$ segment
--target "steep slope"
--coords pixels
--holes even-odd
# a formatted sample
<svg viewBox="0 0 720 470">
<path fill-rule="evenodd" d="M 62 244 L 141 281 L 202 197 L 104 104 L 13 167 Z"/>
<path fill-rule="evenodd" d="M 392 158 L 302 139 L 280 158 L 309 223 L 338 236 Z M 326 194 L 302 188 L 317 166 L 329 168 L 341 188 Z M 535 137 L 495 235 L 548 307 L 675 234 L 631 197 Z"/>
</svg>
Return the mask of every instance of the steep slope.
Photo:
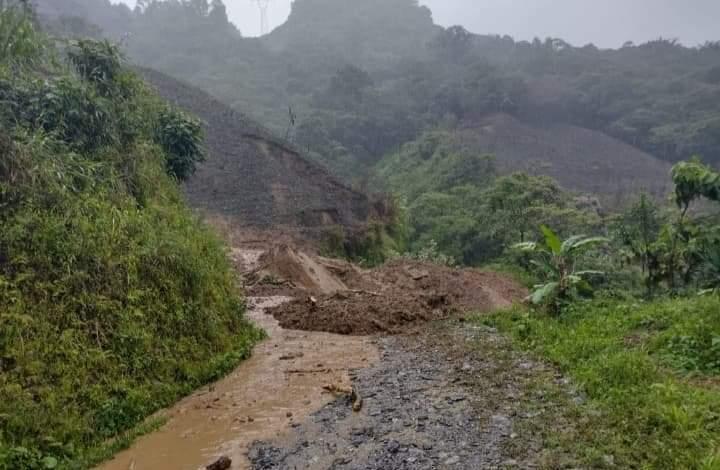
<svg viewBox="0 0 720 470">
<path fill-rule="evenodd" d="M 499 168 L 502 172 L 523 171 L 551 176 L 567 189 L 598 194 L 610 202 L 641 190 L 662 198 L 670 188 L 669 164 L 601 132 L 566 124 L 551 124 L 545 126 L 525 123 L 507 114 L 494 114 L 465 125 L 456 135 L 460 143 L 482 154 L 496 154 Z"/>
<path fill-rule="evenodd" d="M 209 156 L 185 187 L 190 204 L 209 213 L 222 215 L 242 225 L 262 228 L 275 227 L 298 228 L 305 233 L 317 233 L 325 228 L 336 225 L 351 229 L 362 227 L 371 215 L 371 204 L 367 196 L 345 186 L 335 179 L 323 168 L 308 160 L 245 116 L 233 110 L 204 92 L 155 71 L 144 69 L 140 72 L 158 91 L 161 96 L 200 117 L 204 122 Z"/>
</svg>

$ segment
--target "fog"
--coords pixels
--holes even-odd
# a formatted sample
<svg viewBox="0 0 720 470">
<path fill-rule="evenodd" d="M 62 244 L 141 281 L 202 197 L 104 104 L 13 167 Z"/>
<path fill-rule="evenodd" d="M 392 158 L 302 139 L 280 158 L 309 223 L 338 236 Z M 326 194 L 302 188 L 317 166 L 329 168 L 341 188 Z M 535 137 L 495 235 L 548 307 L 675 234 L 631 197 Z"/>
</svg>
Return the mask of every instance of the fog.
<svg viewBox="0 0 720 470">
<path fill-rule="evenodd" d="M 620 47 L 625 41 L 643 42 L 661 37 L 677 39 L 688 45 L 695 45 L 710 40 L 720 39 L 717 25 L 720 21 L 720 0 L 688 0 L 684 2 L 677 0 L 578 0 L 422 0 L 419 2 L 431 8 L 436 22 L 445 26 L 459 24 L 476 33 L 510 35 L 517 39 L 560 37 L 575 45 L 593 43 L 601 47 Z M 231 19 L 247 37 L 259 34 L 259 12 L 252 0 L 225 0 Z M 290 11 L 291 0 L 270 0 L 269 13 L 271 27 L 276 27 L 284 22 Z M 135 0 L 122 0 L 132 6 Z"/>
</svg>

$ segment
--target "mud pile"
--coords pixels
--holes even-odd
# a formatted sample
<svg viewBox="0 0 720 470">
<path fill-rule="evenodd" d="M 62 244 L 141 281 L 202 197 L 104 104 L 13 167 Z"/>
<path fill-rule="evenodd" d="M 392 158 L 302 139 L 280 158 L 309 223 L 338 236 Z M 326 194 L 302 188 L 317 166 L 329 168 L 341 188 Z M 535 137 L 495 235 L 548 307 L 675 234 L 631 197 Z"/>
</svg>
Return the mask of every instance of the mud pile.
<svg viewBox="0 0 720 470">
<path fill-rule="evenodd" d="M 319 258 L 313 257 L 303 252 L 294 250 L 289 245 L 280 245 L 271 249 L 262 255 L 259 260 L 260 268 L 253 273 L 256 284 L 271 283 L 284 284 L 290 287 L 302 289 L 312 293 L 328 294 L 349 289 L 344 282 L 329 269 Z"/>
<path fill-rule="evenodd" d="M 261 260 L 262 268 L 256 272 L 255 276 L 271 276 L 276 286 L 291 286 L 297 289 L 294 301 L 269 310 L 284 328 L 291 329 L 329 332 L 350 335 L 360 335 L 384 333 L 396 334 L 406 331 L 414 325 L 468 312 L 482 312 L 505 307 L 526 294 L 524 289 L 506 276 L 469 269 L 462 270 L 409 260 L 396 260 L 374 270 L 363 270 L 349 263 L 309 256 L 285 246 L 268 252 Z"/>
</svg>

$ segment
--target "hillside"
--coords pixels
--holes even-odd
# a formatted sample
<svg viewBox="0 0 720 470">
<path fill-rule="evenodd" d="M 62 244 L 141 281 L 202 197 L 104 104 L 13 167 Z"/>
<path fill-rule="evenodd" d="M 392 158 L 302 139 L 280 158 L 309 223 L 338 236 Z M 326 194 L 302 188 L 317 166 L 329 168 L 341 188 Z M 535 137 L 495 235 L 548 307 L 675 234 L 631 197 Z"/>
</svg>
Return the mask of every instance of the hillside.
<svg viewBox="0 0 720 470">
<path fill-rule="evenodd" d="M 671 187 L 669 175 L 670 164 L 603 133 L 585 128 L 561 123 L 544 125 L 525 123 L 507 114 L 494 114 L 482 118 L 476 122 L 464 124 L 455 134 L 459 143 L 480 154 L 495 154 L 500 172 L 506 173 L 524 171 L 533 174 L 544 174 L 552 177 L 568 190 L 593 193 L 611 203 L 640 191 L 648 192 L 660 199 L 666 196 Z"/>
<path fill-rule="evenodd" d="M 201 156 L 202 134 L 199 121 L 162 100 L 125 64 L 117 47 L 108 43 L 82 40 L 54 50 L 23 6 L 0 4 L 0 38 L 15 34 L 0 54 L 0 233 L 0 469 L 22 470 L 91 468 L 141 430 L 144 419 L 198 387 L 226 374 L 248 355 L 263 334 L 244 318 L 245 303 L 222 241 L 185 205 L 178 182 L 188 177 Z"/>
<path fill-rule="evenodd" d="M 339 225 L 349 229 L 361 228 L 372 214 L 371 204 L 367 196 L 342 184 L 321 167 L 305 158 L 295 149 L 273 137 L 271 133 L 240 113 L 231 109 L 208 94 L 158 72 L 143 68 L 142 74 L 158 91 L 161 96 L 200 117 L 204 124 L 208 154 L 206 161 L 199 165 L 195 174 L 184 186 L 191 205 L 213 214 L 223 215 L 243 226 L 266 228 L 300 227 L 303 232 L 316 234 L 326 228 Z"/>
<path fill-rule="evenodd" d="M 186 1 L 168 2 L 151 1 L 134 13 L 105 1 L 96 3 L 84 13 L 68 10 L 105 29 L 112 38 L 128 32 L 124 45 L 133 62 L 156 69 L 199 87 L 284 135 L 288 127 L 288 107 L 297 116 L 290 134 L 316 160 L 329 165 L 337 174 L 358 178 L 378 159 L 445 119 L 464 121 L 503 112 L 525 121 L 577 126 L 602 132 L 672 163 L 696 154 L 711 162 L 720 162 L 720 77 L 720 45 L 713 43 L 690 49 L 668 39 L 637 45 L 629 43 L 619 50 L 601 50 L 593 46 L 576 47 L 558 38 L 517 41 L 512 38 L 469 33 L 461 27 L 442 28 L 434 24 L 431 11 L 412 0 L 357 2 L 353 0 L 296 0 L 289 20 L 264 38 L 243 38 L 228 20 L 222 2 L 205 3 Z M 347 67 L 353 67 L 360 81 L 345 80 Z M 48 12 L 56 1 L 35 0 Z M 60 0 L 72 5 L 90 0 Z M 339 77 L 347 86 L 336 87 Z"/>
</svg>

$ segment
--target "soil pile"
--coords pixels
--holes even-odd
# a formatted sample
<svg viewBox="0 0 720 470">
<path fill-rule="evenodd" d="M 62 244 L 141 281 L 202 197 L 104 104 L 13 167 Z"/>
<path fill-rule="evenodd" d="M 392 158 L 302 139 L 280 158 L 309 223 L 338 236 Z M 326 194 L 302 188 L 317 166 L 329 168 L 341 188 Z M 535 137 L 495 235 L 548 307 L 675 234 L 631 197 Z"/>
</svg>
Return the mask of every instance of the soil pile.
<svg viewBox="0 0 720 470">
<path fill-rule="evenodd" d="M 259 260 L 260 268 L 254 272 L 252 278 L 256 279 L 258 283 L 268 283 L 287 284 L 291 287 L 298 288 L 312 292 L 324 294 L 330 294 L 349 289 L 339 277 L 330 272 L 328 268 L 317 259 L 303 252 L 297 251 L 286 245 L 280 245 L 271 249 L 262 255 Z"/>
<path fill-rule="evenodd" d="M 323 277 L 333 276 L 337 282 L 309 282 L 307 267 L 299 269 L 296 261 L 313 260 L 310 256 L 295 253 L 291 251 L 280 256 L 270 254 L 269 258 L 293 261 L 282 267 L 286 280 L 296 286 L 311 286 L 294 301 L 270 310 L 283 328 L 314 331 L 323 331 L 348 335 L 362 335 L 384 333 L 400 333 L 419 323 L 446 318 L 452 315 L 467 312 L 481 312 L 508 306 L 527 292 L 514 281 L 502 275 L 469 269 L 462 270 L 409 260 L 397 260 L 375 270 L 364 271 L 339 261 L 315 261 Z M 319 285 L 335 287 L 332 291 L 318 289 Z M 339 285 L 347 286 L 340 290 Z"/>
</svg>

